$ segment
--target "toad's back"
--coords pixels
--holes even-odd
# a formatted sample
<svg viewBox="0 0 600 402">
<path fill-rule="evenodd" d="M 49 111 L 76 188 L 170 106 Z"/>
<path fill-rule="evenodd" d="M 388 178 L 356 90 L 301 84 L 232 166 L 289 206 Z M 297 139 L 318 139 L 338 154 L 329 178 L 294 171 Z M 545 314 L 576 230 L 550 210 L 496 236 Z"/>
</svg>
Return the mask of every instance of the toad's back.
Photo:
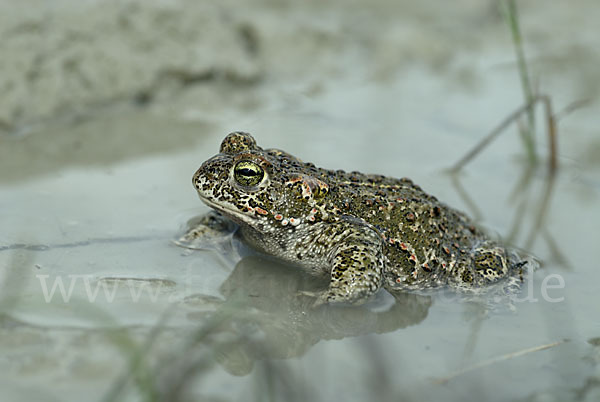
<svg viewBox="0 0 600 402">
<path fill-rule="evenodd" d="M 480 229 L 475 226 L 466 215 L 442 203 L 406 178 L 399 179 L 377 175 L 370 175 L 354 172 L 334 171 L 316 168 L 314 172 L 323 180 L 333 184 L 329 188 L 332 205 L 338 205 L 342 213 L 357 217 L 371 225 L 379 232 L 384 243 L 384 254 L 386 266 L 386 277 L 393 287 L 419 288 L 435 286 L 448 281 L 464 287 L 477 287 L 506 275 L 508 269 L 517 262 L 504 248 L 493 244 Z"/>
</svg>

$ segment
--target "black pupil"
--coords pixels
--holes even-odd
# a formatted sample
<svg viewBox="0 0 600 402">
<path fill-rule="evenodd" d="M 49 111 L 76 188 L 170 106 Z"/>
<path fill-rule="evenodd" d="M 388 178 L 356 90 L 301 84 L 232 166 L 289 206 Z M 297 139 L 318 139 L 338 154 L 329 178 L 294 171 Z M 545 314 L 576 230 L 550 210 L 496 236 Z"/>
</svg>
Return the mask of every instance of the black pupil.
<svg viewBox="0 0 600 402">
<path fill-rule="evenodd" d="M 238 173 L 243 176 L 258 176 L 259 174 L 259 172 L 258 171 L 247 168 L 242 168 L 238 170 Z"/>
</svg>

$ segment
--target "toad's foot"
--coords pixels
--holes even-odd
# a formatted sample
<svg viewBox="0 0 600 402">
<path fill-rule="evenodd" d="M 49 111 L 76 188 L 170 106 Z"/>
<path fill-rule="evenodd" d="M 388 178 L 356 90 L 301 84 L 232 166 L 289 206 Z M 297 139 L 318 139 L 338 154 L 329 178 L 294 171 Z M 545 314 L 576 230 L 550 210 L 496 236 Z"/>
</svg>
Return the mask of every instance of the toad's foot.
<svg viewBox="0 0 600 402">
<path fill-rule="evenodd" d="M 350 304 L 350 302 L 345 300 L 329 300 L 330 296 L 329 290 L 319 291 L 306 291 L 302 290 L 297 292 L 297 296 L 304 296 L 315 300 L 310 305 L 311 309 L 315 309 L 323 305 L 334 304 L 339 305 Z M 356 303 L 359 304 L 360 302 Z"/>
<path fill-rule="evenodd" d="M 186 232 L 180 237 L 174 240 L 173 243 L 180 247 L 191 249 L 211 249 L 224 250 L 230 245 L 232 236 L 237 229 L 237 225 L 230 220 L 224 217 L 218 212 L 214 210 L 204 215 L 190 219 L 187 224 Z"/>
</svg>

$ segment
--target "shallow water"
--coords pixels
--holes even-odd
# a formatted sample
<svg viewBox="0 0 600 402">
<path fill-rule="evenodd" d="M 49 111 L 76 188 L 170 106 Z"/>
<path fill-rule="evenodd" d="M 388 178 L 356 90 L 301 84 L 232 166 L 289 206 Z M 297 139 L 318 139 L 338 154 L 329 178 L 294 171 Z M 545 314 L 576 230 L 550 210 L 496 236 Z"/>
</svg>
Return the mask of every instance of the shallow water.
<svg viewBox="0 0 600 402">
<path fill-rule="evenodd" d="M 600 278 L 596 255 L 600 209 L 600 146 L 594 107 L 583 109 L 560 122 L 560 172 L 551 180 L 543 163 L 529 171 L 514 127 L 454 178 L 442 172 L 522 101 L 515 69 L 488 68 L 498 60 L 511 60 L 510 47 L 477 50 L 484 63 L 473 66 L 477 89 L 454 81 L 455 76 L 415 67 L 381 78 L 373 78 L 368 66 L 359 66 L 346 75 L 326 80 L 315 93 L 305 94 L 293 83 L 264 83 L 257 89 L 212 88 L 215 92 L 232 91 L 231 97 L 262 99 L 251 107 L 233 107 L 216 114 L 194 107 L 194 88 L 175 100 L 140 107 L 124 104 L 76 124 L 58 123 L 24 137 L 1 137 L 0 216 L 1 317 L 0 322 L 0 385 L 7 400 L 29 400 L 42 394 L 49 400 L 149 400 L 158 394 L 165 400 L 239 400 L 243 398 L 299 400 L 597 400 L 600 394 L 599 303 L 597 288 Z M 410 177 L 428 192 L 475 217 L 483 226 L 537 257 L 542 267 L 529 278 L 517 300 L 494 303 L 467 301 L 443 293 L 398 295 L 396 300 L 384 293 L 369 307 L 311 309 L 298 292 L 325 284 L 277 262 L 254 256 L 234 242 L 232 251 L 190 251 L 175 246 L 172 241 L 190 219 L 209 210 L 198 201 L 191 184 L 191 176 L 200 163 L 216 153 L 223 135 L 235 129 L 250 131 L 261 146 L 281 148 L 319 166 Z M 574 88 L 560 81 L 549 87 L 558 106 L 574 100 Z M 542 127 L 538 135 L 542 160 L 546 155 Z M 474 55 L 461 52 L 456 63 Z M 129 373 L 136 373 L 125 384 L 119 381 Z"/>
</svg>

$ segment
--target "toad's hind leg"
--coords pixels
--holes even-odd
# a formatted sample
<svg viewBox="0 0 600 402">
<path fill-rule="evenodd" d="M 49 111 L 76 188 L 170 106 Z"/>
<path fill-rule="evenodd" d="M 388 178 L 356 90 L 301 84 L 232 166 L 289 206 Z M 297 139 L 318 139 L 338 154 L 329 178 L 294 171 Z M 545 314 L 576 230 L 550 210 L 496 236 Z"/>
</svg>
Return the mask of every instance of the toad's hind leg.
<svg viewBox="0 0 600 402">
<path fill-rule="evenodd" d="M 373 230 L 365 227 L 361 231 L 346 238 L 331 254 L 330 260 L 332 267 L 329 288 L 318 296 L 315 305 L 327 303 L 342 303 L 359 304 L 364 302 L 381 287 L 383 274 L 383 256 L 381 240 Z"/>
<path fill-rule="evenodd" d="M 509 266 L 511 263 L 509 260 L 506 249 L 490 242 L 485 242 L 472 250 L 469 257 L 469 262 L 462 270 L 460 277 L 465 285 L 476 287 L 488 285 L 504 278 L 509 274 Z"/>
</svg>

